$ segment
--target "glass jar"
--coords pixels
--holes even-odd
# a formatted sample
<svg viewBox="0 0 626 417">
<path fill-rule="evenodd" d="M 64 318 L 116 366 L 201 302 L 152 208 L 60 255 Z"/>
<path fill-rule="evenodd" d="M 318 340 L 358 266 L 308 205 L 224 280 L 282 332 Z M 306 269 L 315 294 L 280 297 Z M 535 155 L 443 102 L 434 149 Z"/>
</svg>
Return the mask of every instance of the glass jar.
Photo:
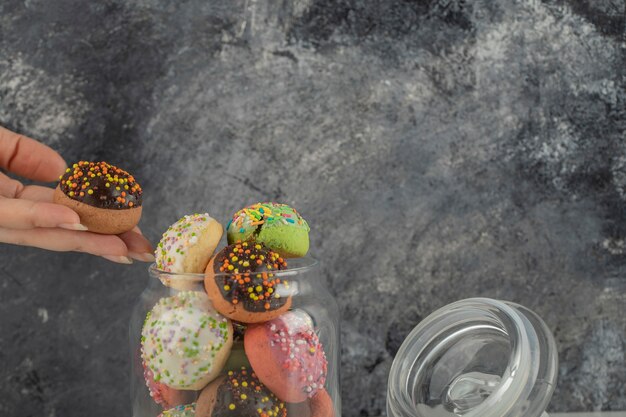
<svg viewBox="0 0 626 417">
<path fill-rule="evenodd" d="M 321 410 L 325 410 L 320 417 L 341 417 L 339 369 L 339 310 L 337 304 L 324 285 L 318 262 L 309 257 L 288 259 L 288 268 L 273 272 L 275 278 L 288 287 L 292 302 L 288 311 L 269 322 L 252 324 L 239 323 L 225 319 L 233 326 L 232 343 L 225 364 L 217 376 L 210 381 L 204 391 L 209 391 L 212 384 L 230 384 L 228 374 L 233 378 L 241 375 L 242 369 L 249 379 L 255 372 L 254 381 L 261 380 L 263 389 L 279 408 L 276 417 L 282 416 L 282 408 L 286 409 L 286 416 L 306 417 L 314 412 L 317 417 Z M 184 409 L 192 409 L 198 401 L 198 409 L 203 389 L 173 389 L 157 378 L 149 366 L 145 367 L 142 352 L 142 332 L 148 313 L 171 297 L 190 297 L 182 293 L 194 292 L 193 297 L 200 299 L 206 297 L 203 274 L 187 274 L 171 273 L 158 270 L 154 264 L 149 269 L 149 282 L 134 308 L 130 325 L 130 335 L 132 362 L 131 395 L 133 417 L 157 417 L 166 410 L 178 406 Z M 286 398 L 295 402 L 287 402 L 273 396 L 262 375 L 272 374 L 275 370 L 266 366 L 275 357 L 290 372 L 283 375 L 282 384 L 297 388 L 302 394 Z M 264 348 L 281 349 L 284 356 L 274 353 L 250 361 L 251 352 L 257 352 L 252 344 L 252 328 L 264 330 L 256 333 L 255 344 L 269 335 Z M 225 407 L 231 407 L 233 417 L 248 417 L 247 402 L 228 402 Z M 307 381 L 298 369 L 315 368 L 315 379 L 310 374 Z M 229 279 L 230 273 L 218 274 L 217 278 Z M 178 331 L 170 323 L 169 331 L 173 335 Z M 325 356 L 325 363 L 321 372 L 318 364 Z M 249 401 L 250 394 L 242 396 L 238 391 L 237 395 Z M 316 358 L 316 364 L 311 364 L 311 358 Z M 215 407 L 221 405 L 218 397 Z M 300 367 L 291 373 L 293 366 Z M 182 412 L 173 415 L 189 415 Z M 272 342 L 272 335 L 278 338 Z"/>
<path fill-rule="evenodd" d="M 402 344 L 392 365 L 388 382 L 387 405 L 387 417 L 440 417 L 453 416 L 476 417 L 533 417 L 546 416 L 545 411 L 555 387 L 557 375 L 557 352 L 553 335 L 540 317 L 526 308 L 516 304 L 484 298 L 474 298 L 456 302 L 439 309 L 424 320 L 412 331 Z"/>
</svg>

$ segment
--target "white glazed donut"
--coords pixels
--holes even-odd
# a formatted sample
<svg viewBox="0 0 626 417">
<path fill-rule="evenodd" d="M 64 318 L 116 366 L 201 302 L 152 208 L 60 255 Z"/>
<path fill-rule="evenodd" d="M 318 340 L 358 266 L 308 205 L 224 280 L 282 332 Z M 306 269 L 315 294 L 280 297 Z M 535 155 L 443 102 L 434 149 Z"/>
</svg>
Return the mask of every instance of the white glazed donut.
<svg viewBox="0 0 626 417">
<path fill-rule="evenodd" d="M 179 293 L 174 296 L 161 299 L 147 315 L 142 331 L 142 359 L 152 372 L 155 381 L 180 390 L 200 390 L 219 375 L 228 357 L 233 343 L 233 328 L 230 321 L 215 311 L 205 293 L 189 291 Z"/>
<path fill-rule="evenodd" d="M 164 234 L 155 251 L 156 265 L 158 270 L 175 274 L 188 273 L 203 273 L 223 234 L 223 226 L 214 219 L 210 217 L 208 213 L 186 215 L 168 228 Z M 183 291 L 193 289 L 193 283 L 186 280 L 184 276 L 176 277 L 176 275 L 162 274 L 162 282 L 166 285 Z"/>
</svg>

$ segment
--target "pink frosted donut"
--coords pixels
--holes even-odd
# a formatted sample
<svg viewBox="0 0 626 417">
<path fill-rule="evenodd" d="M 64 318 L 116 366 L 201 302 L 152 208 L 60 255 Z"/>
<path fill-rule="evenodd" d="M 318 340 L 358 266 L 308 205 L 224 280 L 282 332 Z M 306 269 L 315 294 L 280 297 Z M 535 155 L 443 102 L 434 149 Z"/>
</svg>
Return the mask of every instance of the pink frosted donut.
<svg viewBox="0 0 626 417">
<path fill-rule="evenodd" d="M 174 407 L 192 402 L 195 398 L 195 393 L 191 391 L 184 391 L 171 388 L 164 384 L 155 381 L 153 371 L 143 363 L 145 381 L 150 393 L 151 398 L 159 405 L 160 405 L 165 409 L 175 408 Z"/>
<path fill-rule="evenodd" d="M 306 417 L 335 417 L 335 412 L 333 402 L 329 394 L 325 389 L 321 389 L 312 397 L 303 402 L 297 403 L 286 404 L 287 412 L 287 416 Z"/>
<path fill-rule="evenodd" d="M 295 403 L 302 402 L 309 398 L 314 396 L 316 392 L 324 387 L 327 373 L 327 362 L 323 348 L 314 330 L 311 318 L 305 313 L 301 311 L 290 311 L 271 321 L 249 326 L 245 332 L 244 341 L 245 352 L 253 369 L 260 381 L 264 384 L 280 399 L 286 402 Z"/>
</svg>

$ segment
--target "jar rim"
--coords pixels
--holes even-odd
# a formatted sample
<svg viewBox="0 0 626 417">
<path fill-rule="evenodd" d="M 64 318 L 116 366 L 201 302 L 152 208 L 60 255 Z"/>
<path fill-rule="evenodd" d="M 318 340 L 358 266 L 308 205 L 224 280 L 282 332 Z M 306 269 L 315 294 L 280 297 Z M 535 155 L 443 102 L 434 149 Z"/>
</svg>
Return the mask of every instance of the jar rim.
<svg viewBox="0 0 626 417">
<path fill-rule="evenodd" d="M 310 256 L 306 256 L 298 258 L 290 258 L 289 263 L 297 265 L 285 269 L 272 271 L 272 274 L 277 277 L 285 277 L 300 274 L 314 269 L 315 268 L 319 267 L 320 263 L 318 260 Z M 166 279 L 190 282 L 200 282 L 204 281 L 205 273 L 180 273 L 161 270 L 157 268 L 156 263 L 152 263 L 148 269 L 151 276 L 158 279 Z M 228 277 L 237 275 L 241 275 L 241 273 L 228 272 L 220 272 L 213 275 L 216 277 Z"/>
</svg>

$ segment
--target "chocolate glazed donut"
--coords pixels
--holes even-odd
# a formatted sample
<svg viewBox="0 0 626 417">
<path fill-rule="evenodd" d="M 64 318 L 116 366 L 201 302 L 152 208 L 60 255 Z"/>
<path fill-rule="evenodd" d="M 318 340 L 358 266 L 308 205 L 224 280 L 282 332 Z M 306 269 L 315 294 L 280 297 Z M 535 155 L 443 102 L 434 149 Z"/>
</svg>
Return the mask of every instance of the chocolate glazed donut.
<svg viewBox="0 0 626 417">
<path fill-rule="evenodd" d="M 205 272 L 205 288 L 216 310 L 227 317 L 243 323 L 256 323 L 271 320 L 281 315 L 291 307 L 292 299 L 292 290 L 289 283 L 280 279 L 274 272 L 287 269 L 287 264 L 283 258 L 260 243 L 248 242 L 241 242 L 226 247 L 215 256 L 209 263 Z"/>
<path fill-rule="evenodd" d="M 288 415 L 285 403 L 281 401 L 263 385 L 252 371 L 244 367 L 237 371 L 229 371 L 228 374 L 213 382 L 202 391 L 197 401 L 196 412 L 196 417 L 229 417 L 233 416 L 244 417 L 260 417 L 264 416 L 287 417 Z"/>
<path fill-rule="evenodd" d="M 67 170 L 60 178 L 59 184 L 55 191 L 53 199 L 55 203 L 65 205 L 78 213 L 82 223 L 92 232 L 104 234 L 119 234 L 130 230 L 137 225 L 141 216 L 142 208 L 142 188 L 128 172 L 105 162 L 96 162 L 80 161 Z"/>
</svg>

